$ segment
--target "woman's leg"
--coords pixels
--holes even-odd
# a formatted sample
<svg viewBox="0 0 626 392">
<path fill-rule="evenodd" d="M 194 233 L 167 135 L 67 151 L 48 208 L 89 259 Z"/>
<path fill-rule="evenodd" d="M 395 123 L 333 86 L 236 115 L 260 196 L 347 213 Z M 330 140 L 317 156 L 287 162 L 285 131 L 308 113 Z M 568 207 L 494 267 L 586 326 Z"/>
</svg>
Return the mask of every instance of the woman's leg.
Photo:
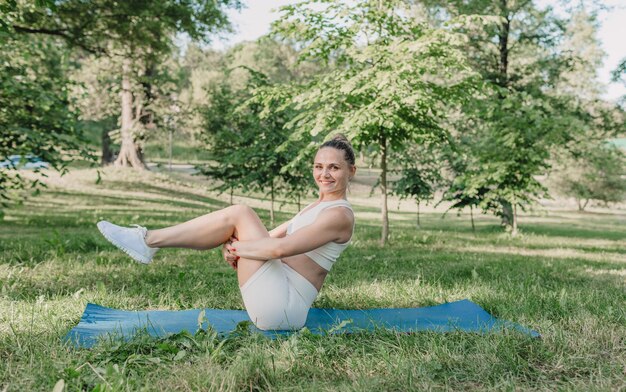
<svg viewBox="0 0 626 392">
<path fill-rule="evenodd" d="M 201 216 L 180 224 L 166 228 L 148 231 L 145 238 L 146 244 L 151 247 L 163 248 L 170 247 L 190 248 L 200 250 L 211 249 L 221 245 L 233 236 L 242 241 L 259 239 L 269 237 L 269 233 L 255 212 L 250 207 L 243 205 L 235 205 Z M 237 270 L 239 285 L 241 286 L 266 262 L 262 261 L 240 258 L 237 265 Z"/>
</svg>

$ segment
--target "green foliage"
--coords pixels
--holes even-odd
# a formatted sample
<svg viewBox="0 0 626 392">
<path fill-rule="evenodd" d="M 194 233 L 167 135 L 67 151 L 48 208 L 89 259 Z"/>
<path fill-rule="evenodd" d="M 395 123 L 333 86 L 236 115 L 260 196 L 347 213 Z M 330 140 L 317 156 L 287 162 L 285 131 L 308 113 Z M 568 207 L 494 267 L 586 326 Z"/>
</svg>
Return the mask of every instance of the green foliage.
<svg viewBox="0 0 626 392">
<path fill-rule="evenodd" d="M 436 190 L 441 186 L 444 181 L 442 172 L 444 168 L 444 161 L 439 149 L 432 145 L 413 145 L 405 149 L 402 154 L 397 154 L 393 161 L 401 168 L 395 171 L 399 173 L 400 178 L 394 181 L 392 187 L 393 193 L 402 199 L 407 198 L 411 198 L 416 201 L 418 210 L 417 215 L 417 226 L 420 227 L 419 214 L 419 208 L 421 203 L 431 201 L 435 196 Z"/>
<path fill-rule="evenodd" d="M 190 109 L 179 98 L 183 76 L 179 71 L 180 67 L 176 58 L 164 58 L 162 62 L 157 63 L 143 60 L 134 61 L 130 88 L 135 98 L 133 104 L 134 120 L 132 134 L 137 146 L 142 149 L 151 138 L 161 138 L 170 131 L 182 133 L 191 114 Z M 81 120 L 97 122 L 102 131 L 110 135 L 114 143 L 119 144 L 121 140 L 119 117 L 120 105 L 119 100 L 122 77 L 123 59 L 116 57 L 99 57 L 92 55 L 83 58 L 78 69 L 71 75 L 75 84 L 72 89 L 72 95 L 81 114 Z M 115 119 L 116 124 L 110 127 L 111 119 Z"/>
<path fill-rule="evenodd" d="M 289 116 L 288 112 L 273 112 L 267 115 L 260 115 L 263 107 L 257 103 L 260 86 L 269 87 L 267 77 L 263 74 L 248 68 L 252 78 L 248 89 L 235 91 L 226 83 L 211 90 L 212 103 L 203 110 L 206 122 L 206 131 L 202 135 L 208 146 L 213 163 L 201 169 L 202 173 L 220 181 L 217 190 L 224 191 L 239 188 L 248 191 L 260 191 L 268 193 L 273 203 L 276 195 L 283 194 L 297 201 L 307 193 L 308 174 L 303 166 L 292 167 L 288 170 L 284 170 L 299 151 L 300 144 L 291 144 L 290 148 L 277 151 L 276 147 L 285 143 L 289 135 L 285 130 L 284 125 Z"/>
<path fill-rule="evenodd" d="M 626 156 L 622 151 L 613 146 L 604 144 L 593 146 L 576 158 L 567 160 L 555 174 L 560 177 L 558 182 L 561 192 L 577 199 L 580 211 L 584 209 L 590 200 L 599 201 L 606 205 L 611 202 L 622 202 L 626 197 L 626 181 L 624 177 L 626 173 Z"/>
<path fill-rule="evenodd" d="M 454 207 L 477 206 L 502 217 L 504 226 L 516 233 L 515 212 L 517 207 L 525 208 L 537 198 L 546 194 L 546 189 L 536 178 L 549 170 L 551 156 L 558 147 L 583 139 L 586 130 L 610 126 L 611 109 L 596 102 L 601 87 L 593 81 L 602 57 L 602 51 L 594 35 L 596 27 L 591 16 L 581 12 L 576 13 L 565 30 L 560 30 L 563 23 L 554 16 L 550 8 L 541 11 L 534 3 L 514 0 L 498 1 L 473 1 L 431 2 L 435 8 L 444 9 L 453 16 L 465 14 L 491 14 L 499 17 L 495 23 L 469 27 L 468 31 L 470 38 L 467 48 L 476 70 L 480 71 L 485 81 L 485 89 L 464 107 L 463 115 L 451 121 L 455 129 L 454 146 L 448 157 L 454 178 L 445 198 L 452 201 Z"/>
<path fill-rule="evenodd" d="M 606 54 L 603 50 L 597 34 L 599 28 L 596 15 L 587 13 L 584 8 L 573 13 L 567 25 L 558 48 L 567 65 L 560 73 L 554 89 L 558 95 L 566 95 L 578 102 L 583 102 L 587 105 L 594 105 L 594 101 L 600 97 L 604 86 L 598 80 L 597 70 L 601 68 L 603 59 Z"/>
<path fill-rule="evenodd" d="M 79 158 L 94 159 L 90 151 L 85 148 L 85 143 L 77 127 L 77 113 L 73 110 L 68 90 L 71 83 L 68 78 L 68 73 L 73 65 L 69 62 L 68 52 L 62 44 L 52 39 L 36 39 L 26 36 L 5 37 L 6 41 L 0 41 L 0 56 L 3 60 L 0 64 L 0 126 L 2 130 L 0 134 L 0 160 L 4 161 L 9 155 L 35 156 L 50 164 L 53 168 L 63 171 L 70 160 Z M 11 197 L 12 191 L 35 185 L 23 179 L 15 168 L 0 168 L 0 197 L 6 201 Z"/>
<path fill-rule="evenodd" d="M 78 0 L 73 0 L 58 2 L 49 0 L 45 1 L 29 1 L 17 2 L 2 19 L 12 33 L 25 33 L 53 35 L 64 38 L 70 45 L 80 47 L 90 52 L 98 54 L 104 53 L 119 54 L 120 50 L 125 57 L 152 56 L 171 50 L 172 35 L 178 32 L 187 34 L 193 39 L 206 40 L 211 34 L 229 27 L 229 22 L 223 9 L 230 7 L 241 7 L 238 0 L 197 1 L 185 2 L 174 1 L 138 0 L 121 2 L 112 0 L 98 0 L 86 2 Z"/>
<path fill-rule="evenodd" d="M 256 41 L 240 43 L 223 52 L 200 48 L 193 44 L 188 47 L 181 61 L 182 84 L 179 99 L 196 114 L 188 123 L 188 132 L 194 135 L 203 132 L 201 110 L 194 110 L 212 104 L 215 99 L 209 92 L 217 89 L 222 85 L 226 85 L 231 91 L 239 91 L 249 87 L 253 74 L 250 69 L 265 75 L 272 85 L 304 80 L 320 71 L 320 67 L 311 62 L 305 62 L 297 63 L 297 51 L 291 46 L 280 43 L 268 37 L 262 37 Z"/>
<path fill-rule="evenodd" d="M 89 1 L 71 0 L 62 2 L 46 1 L 26 1 L 10 7 L 8 14 L 3 19 L 11 34 L 40 34 L 61 37 L 72 47 L 79 47 L 99 57 L 106 55 L 110 65 L 106 70 L 109 75 L 115 73 L 119 77 L 121 86 L 121 124 L 120 129 L 121 149 L 116 163 L 143 168 L 141 144 L 135 143 L 146 139 L 146 131 L 156 127 L 157 119 L 163 118 L 162 124 L 170 128 L 182 125 L 173 119 L 180 113 L 180 107 L 173 96 L 169 81 L 163 80 L 165 67 L 158 66 L 173 49 L 173 39 L 176 34 L 184 34 L 192 39 L 207 41 L 210 34 L 230 28 L 229 22 L 225 13 L 225 8 L 232 7 L 239 8 L 239 0 L 199 1 L 188 2 L 143 0 L 124 2 L 108 0 Z M 108 139 L 103 136 L 103 150 L 108 150 Z M 112 106 L 105 100 L 101 99 L 98 106 Z M 159 113 L 163 107 L 167 108 L 166 114 Z M 108 155 L 108 151 L 103 151 L 103 156 Z M 87 102 L 83 106 L 91 106 Z"/>
<path fill-rule="evenodd" d="M 412 143 L 441 142 L 447 138 L 448 133 L 441 123 L 450 109 L 464 100 L 475 87 L 475 73 L 469 69 L 461 47 L 466 37 L 450 28 L 434 28 L 425 23 L 418 23 L 404 2 L 367 0 L 349 3 L 338 1 L 307 1 L 291 6 L 282 7 L 283 17 L 272 26 L 275 34 L 298 43 L 301 60 L 314 59 L 332 65 L 330 70 L 301 85 L 289 94 L 293 98 L 284 106 L 298 113 L 286 126 L 294 131 L 290 140 L 319 141 L 337 132 L 343 133 L 359 148 L 374 146 L 380 154 L 383 225 L 381 243 L 385 244 L 388 238 L 387 195 L 387 160 L 390 151 L 401 150 Z"/>
<path fill-rule="evenodd" d="M 401 171 L 401 176 L 399 180 L 395 181 L 393 187 L 394 193 L 404 198 L 411 197 L 415 199 L 419 204 L 419 202 L 431 199 L 434 195 L 434 189 L 432 183 L 429 178 L 427 178 L 423 170 L 415 168 L 408 168 Z"/>
<path fill-rule="evenodd" d="M 625 87 L 626 85 L 626 58 L 625 56 L 620 62 L 616 68 L 616 69 L 612 71 L 611 76 L 612 81 L 615 82 L 621 81 L 621 82 Z M 622 104 L 623 106 L 626 102 L 626 93 L 621 99 Z"/>
<path fill-rule="evenodd" d="M 626 84 L 626 79 L 625 81 L 624 77 L 626 74 L 626 58 L 623 58 L 616 68 L 612 73 L 612 79 L 613 81 L 617 81 L 622 80 L 623 83 Z"/>
<path fill-rule="evenodd" d="M 476 103 L 484 105 L 477 116 L 474 131 L 460 139 L 457 150 L 469 157 L 462 171 L 456 171 L 457 176 L 453 183 L 453 192 L 462 198 L 480 198 L 478 206 L 497 215 L 505 214 L 502 205 L 507 203 L 513 206 L 526 206 L 536 198 L 545 195 L 546 189 L 534 176 L 544 173 L 549 167 L 550 150 L 552 146 L 565 139 L 564 133 L 570 130 L 567 116 L 563 116 L 563 110 L 567 109 L 560 101 L 546 96 L 533 96 L 525 92 L 510 92 L 497 104 L 485 101 Z"/>
<path fill-rule="evenodd" d="M 255 42 L 237 45 L 222 55 L 210 52 L 203 52 L 196 48 L 189 56 L 187 61 L 209 57 L 214 65 L 211 75 L 203 80 L 191 74 L 191 87 L 195 89 L 206 87 L 205 96 L 196 101 L 204 118 L 204 129 L 199 137 L 205 142 L 214 162 L 202 169 L 203 173 L 222 182 L 217 188 L 221 191 L 239 189 L 267 192 L 273 201 L 276 195 L 283 195 L 299 204 L 302 197 L 309 193 L 310 183 L 310 155 L 294 164 L 294 159 L 306 146 L 300 142 L 287 142 L 291 133 L 283 126 L 295 115 L 290 109 L 278 110 L 288 98 L 288 82 L 295 82 L 319 71 L 315 65 L 307 62 L 297 65 L 295 49 L 265 37 Z"/>
<path fill-rule="evenodd" d="M 431 28 L 424 24 L 419 24 L 405 13 L 399 2 L 362 1 L 351 5 L 339 0 L 321 3 L 307 2 L 281 8 L 285 15 L 274 26 L 275 33 L 301 43 L 301 60 L 312 58 L 336 65 L 333 69 L 304 84 L 292 100 L 294 109 L 300 113 L 287 125 L 295 131 L 294 136 L 308 139 L 312 136 L 318 138 L 340 131 L 357 145 L 379 144 L 382 138 L 388 139 L 392 148 L 400 149 L 404 142 L 444 138 L 445 132 L 438 123 L 445 114 L 444 104 L 448 107 L 466 96 L 473 73 L 467 68 L 463 54 L 458 48 L 464 40 L 463 36 L 447 30 Z"/>
</svg>

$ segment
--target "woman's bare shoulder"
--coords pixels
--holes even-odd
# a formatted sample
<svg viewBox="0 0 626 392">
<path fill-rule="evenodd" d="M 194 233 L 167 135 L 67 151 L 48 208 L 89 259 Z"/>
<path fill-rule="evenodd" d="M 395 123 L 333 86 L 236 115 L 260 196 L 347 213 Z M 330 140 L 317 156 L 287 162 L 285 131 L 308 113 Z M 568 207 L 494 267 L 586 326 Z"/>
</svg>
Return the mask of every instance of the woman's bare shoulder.
<svg viewBox="0 0 626 392">
<path fill-rule="evenodd" d="M 355 220 L 355 217 L 352 209 L 342 205 L 330 207 L 322 211 L 318 217 L 323 217 L 334 222 L 339 226 L 352 228 Z"/>
</svg>

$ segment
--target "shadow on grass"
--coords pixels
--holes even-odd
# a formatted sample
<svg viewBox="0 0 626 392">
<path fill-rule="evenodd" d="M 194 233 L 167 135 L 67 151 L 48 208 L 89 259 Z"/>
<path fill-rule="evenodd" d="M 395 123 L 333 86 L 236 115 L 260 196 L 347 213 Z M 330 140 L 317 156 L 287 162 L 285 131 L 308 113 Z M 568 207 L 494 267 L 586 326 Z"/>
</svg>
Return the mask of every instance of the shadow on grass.
<svg viewBox="0 0 626 392">
<path fill-rule="evenodd" d="M 127 182 L 121 181 L 113 181 L 106 183 L 111 185 L 110 189 L 124 190 L 129 191 L 135 190 L 171 197 L 181 198 L 187 200 L 195 201 L 219 208 L 227 207 L 229 203 L 213 198 L 203 196 L 190 192 L 185 192 L 169 188 L 156 186 L 157 185 L 143 183 L 139 184 L 135 187 Z M 178 201 L 173 201 L 171 202 L 175 203 Z"/>
<path fill-rule="evenodd" d="M 190 193 L 175 191 L 150 185 L 140 184 L 139 189 L 143 191 L 149 189 L 150 194 L 187 199 L 192 201 L 185 201 L 169 199 L 163 199 L 148 197 L 143 198 L 129 195 L 123 196 L 99 195 L 88 193 L 71 192 L 53 191 L 48 193 L 61 198 L 75 198 L 80 197 L 82 202 L 89 206 L 127 206 L 133 203 L 139 203 L 144 202 L 190 208 L 202 208 L 206 209 L 207 207 L 222 208 L 228 205 L 228 204 L 217 199 L 203 197 Z M 66 203 L 59 203 L 59 206 L 63 206 L 67 207 Z"/>
<path fill-rule="evenodd" d="M 557 225 L 543 224 L 541 225 L 526 225 L 522 228 L 523 232 L 536 235 L 555 236 L 581 238 L 605 239 L 614 240 L 626 240 L 626 228 L 621 230 L 610 230 L 587 228 L 581 228 L 573 226 Z"/>
</svg>

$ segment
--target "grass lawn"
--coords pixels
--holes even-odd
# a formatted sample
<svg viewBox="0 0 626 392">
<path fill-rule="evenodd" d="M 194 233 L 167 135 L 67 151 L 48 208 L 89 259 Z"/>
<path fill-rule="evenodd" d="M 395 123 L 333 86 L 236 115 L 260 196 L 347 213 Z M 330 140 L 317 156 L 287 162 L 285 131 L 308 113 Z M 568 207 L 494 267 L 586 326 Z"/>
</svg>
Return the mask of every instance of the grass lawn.
<svg viewBox="0 0 626 392">
<path fill-rule="evenodd" d="M 275 340 L 240 332 L 222 340 L 209 332 L 182 334 L 158 341 L 141 335 L 129 342 L 104 344 L 88 351 L 65 347 L 60 338 L 78 321 L 87 302 L 124 309 L 243 308 L 234 273 L 216 251 L 165 250 L 158 254 L 153 265 L 139 266 L 104 240 L 94 225 L 102 217 L 121 224 L 140 223 L 152 228 L 172 224 L 224 206 L 228 197 L 211 194 L 201 182 L 191 183 L 163 174 L 138 175 L 105 168 L 100 185 L 95 183 L 95 170 L 76 170 L 61 178 L 51 172 L 47 191 L 7 210 L 0 227 L 0 391 L 50 390 L 62 379 L 66 390 L 475 390 L 620 390 L 626 389 L 626 212 L 581 213 L 562 211 L 543 211 L 521 217 L 522 236 L 512 239 L 501 232 L 496 219 L 480 214 L 474 235 L 467 216 L 423 214 L 421 230 L 415 230 L 413 211 L 391 208 L 392 244 L 385 248 L 378 247 L 379 225 L 373 206 L 360 203 L 356 194 L 357 225 L 354 242 L 331 272 L 314 307 L 353 308 L 422 306 L 469 298 L 494 315 L 540 331 L 542 339 L 535 339 L 510 331 L 498 334 L 436 333 L 398 334 L 386 331 L 322 337 L 303 332 Z M 269 216 L 263 201 L 247 199 L 267 223 Z M 277 216 L 286 220 L 296 209 L 288 204 Z"/>
</svg>

